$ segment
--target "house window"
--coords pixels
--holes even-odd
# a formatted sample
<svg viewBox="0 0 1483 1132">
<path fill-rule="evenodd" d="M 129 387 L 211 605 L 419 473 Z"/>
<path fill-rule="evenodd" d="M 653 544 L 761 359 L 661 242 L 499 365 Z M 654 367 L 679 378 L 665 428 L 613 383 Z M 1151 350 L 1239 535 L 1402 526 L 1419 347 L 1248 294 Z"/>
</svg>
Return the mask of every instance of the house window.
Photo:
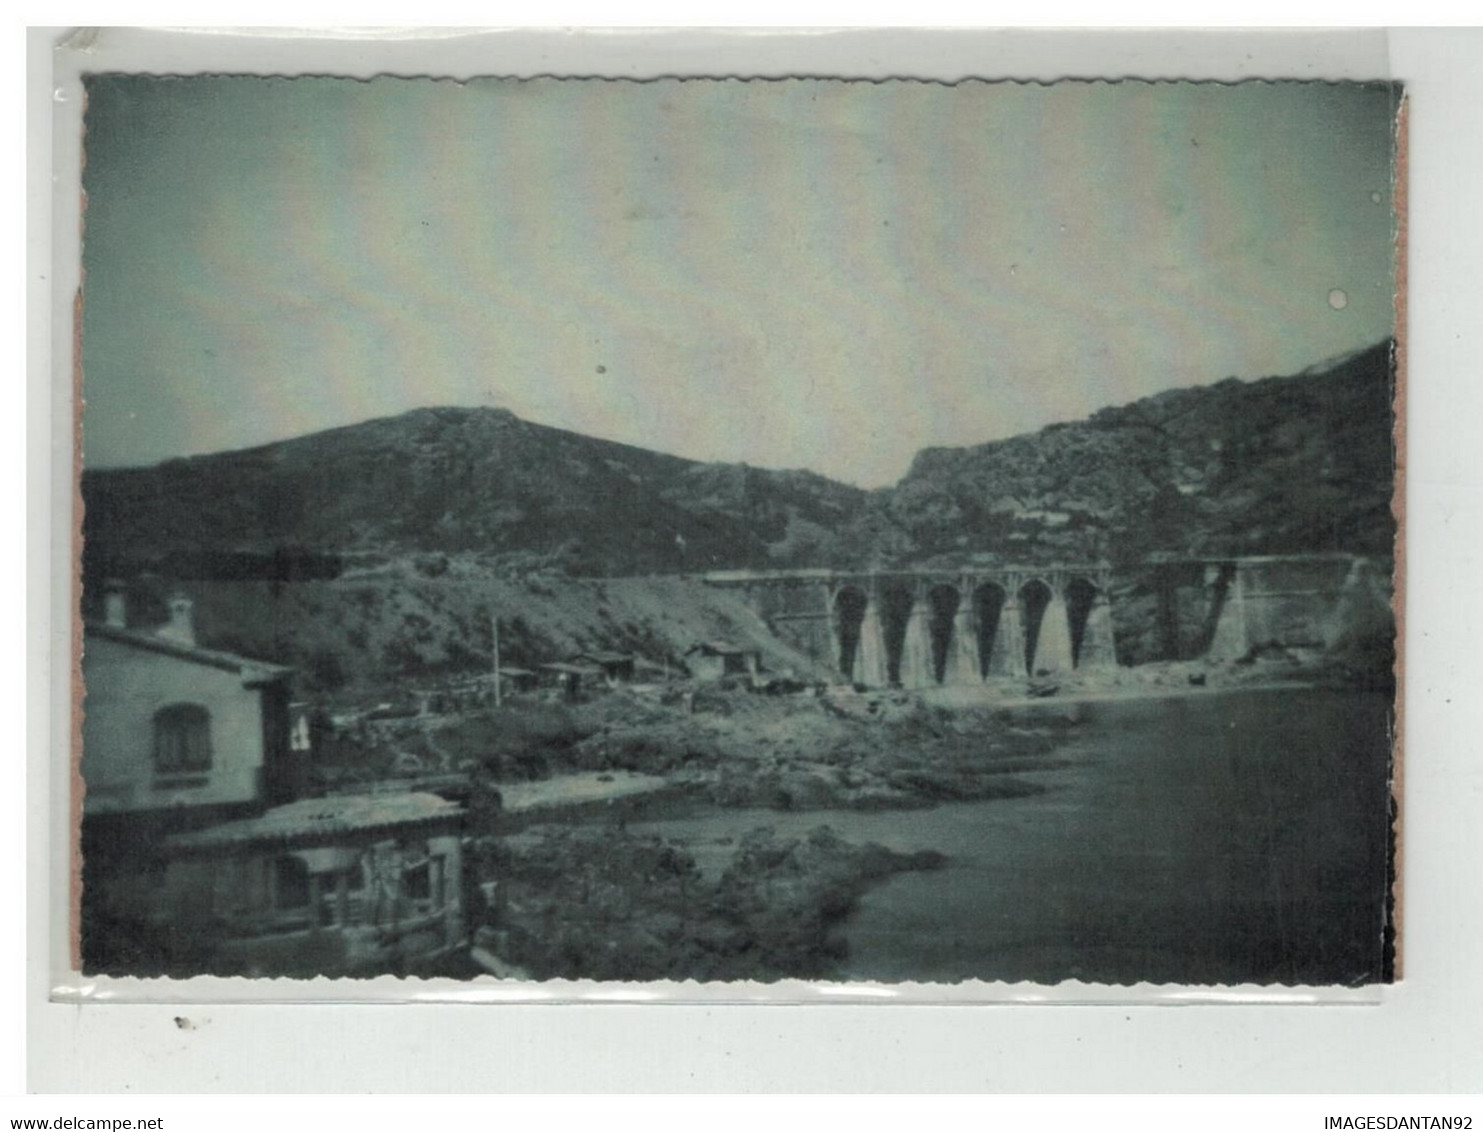
<svg viewBox="0 0 1483 1132">
<path fill-rule="evenodd" d="M 414 914 L 423 915 L 437 911 L 443 907 L 445 901 L 444 882 L 444 858 L 440 855 L 431 857 L 405 870 L 402 875 L 402 893 Z"/>
<path fill-rule="evenodd" d="M 204 707 L 194 704 L 174 704 L 161 709 L 154 715 L 154 765 L 157 772 L 163 774 L 179 774 L 208 770 L 212 762 L 210 715 Z"/>
</svg>

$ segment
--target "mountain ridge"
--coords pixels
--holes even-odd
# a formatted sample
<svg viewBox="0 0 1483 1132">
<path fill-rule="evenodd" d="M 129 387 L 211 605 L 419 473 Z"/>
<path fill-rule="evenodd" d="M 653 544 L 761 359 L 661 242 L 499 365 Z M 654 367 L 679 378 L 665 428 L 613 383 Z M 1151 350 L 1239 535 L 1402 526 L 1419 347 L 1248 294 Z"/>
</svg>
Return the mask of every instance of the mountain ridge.
<svg viewBox="0 0 1483 1132">
<path fill-rule="evenodd" d="M 207 549 L 264 552 L 288 546 L 329 553 L 478 553 L 553 566 L 581 575 L 694 572 L 722 568 L 861 567 L 1070 557 L 1127 560 L 1151 553 L 1257 553 L 1332 550 L 1387 552 L 1394 532 L 1391 518 L 1393 343 L 1386 341 L 1290 375 L 1175 389 L 1030 433 L 970 446 L 923 448 L 896 485 L 866 490 L 805 469 L 779 470 L 695 460 L 523 420 L 506 408 L 428 407 L 244 449 L 173 459 L 154 466 L 84 470 L 85 542 L 94 555 L 125 561 Z"/>
</svg>

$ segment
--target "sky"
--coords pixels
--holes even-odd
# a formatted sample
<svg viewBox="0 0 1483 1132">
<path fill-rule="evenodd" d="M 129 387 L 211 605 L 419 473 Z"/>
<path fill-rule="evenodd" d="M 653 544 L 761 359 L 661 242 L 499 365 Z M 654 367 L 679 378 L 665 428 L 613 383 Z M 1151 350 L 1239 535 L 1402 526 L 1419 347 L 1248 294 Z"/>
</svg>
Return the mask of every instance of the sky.
<svg viewBox="0 0 1483 1132">
<path fill-rule="evenodd" d="M 646 82 L 121 76 L 90 79 L 86 114 L 83 344 L 84 460 L 91 467 L 133 465 L 268 442 L 430 405 L 499 406 L 531 421 L 700 459 L 813 470 L 866 487 L 895 482 L 920 448 L 997 440 L 1175 387 L 1288 373 L 1380 340 L 1393 331 L 1392 89 L 1339 84 L 964 83 L 691 80 Z"/>
</svg>

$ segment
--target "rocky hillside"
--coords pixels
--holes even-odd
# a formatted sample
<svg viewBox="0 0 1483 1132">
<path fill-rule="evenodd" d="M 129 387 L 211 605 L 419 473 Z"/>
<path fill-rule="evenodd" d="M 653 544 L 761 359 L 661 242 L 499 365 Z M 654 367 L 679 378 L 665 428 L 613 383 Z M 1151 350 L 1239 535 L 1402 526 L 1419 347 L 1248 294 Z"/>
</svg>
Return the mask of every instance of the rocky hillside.
<svg viewBox="0 0 1483 1132">
<path fill-rule="evenodd" d="M 369 567 L 353 566 L 332 579 L 307 579 L 290 583 L 148 576 L 133 579 L 128 595 L 132 622 L 139 628 L 155 627 L 166 619 L 165 596 L 178 588 L 193 597 L 196 632 L 201 644 L 293 666 L 299 692 L 323 697 L 377 686 L 391 696 L 451 678 L 490 671 L 493 653 L 492 620 L 499 621 L 501 655 L 504 665 L 529 668 L 591 650 L 616 650 L 644 658 L 654 672 L 681 670 L 686 649 L 700 641 L 721 639 L 756 649 L 768 671 L 812 679 L 827 678 L 828 671 L 778 640 L 736 594 L 692 579 L 671 577 L 606 579 L 571 578 L 554 571 L 514 572 L 473 556 L 431 554 L 397 559 Z"/>
<path fill-rule="evenodd" d="M 1129 563 L 1156 552 L 1257 554 L 1332 551 L 1390 553 L 1393 538 L 1392 351 L 1388 342 L 1292 376 L 1171 391 L 1127 406 L 1102 410 L 1084 422 L 1049 426 L 1037 433 L 970 448 L 930 449 L 920 453 L 908 474 L 881 502 L 894 523 L 908 533 L 917 559 L 972 558 L 994 555 L 1011 560 L 1105 557 Z"/>
<path fill-rule="evenodd" d="M 91 560 L 107 567 L 181 554 L 301 551 L 345 555 L 469 552 L 581 576 L 681 573 L 721 568 L 889 565 L 930 561 L 1107 557 L 1126 563 L 1153 553 L 1387 552 L 1392 545 L 1391 350 L 1388 342 L 1292 376 L 1172 391 L 1036 433 L 968 448 L 924 450 L 897 486 L 871 493 L 809 473 L 697 462 L 529 423 L 498 409 L 429 409 L 247 450 L 171 461 L 155 467 L 85 473 L 85 533 Z"/>
<path fill-rule="evenodd" d="M 690 572 L 724 567 L 813 564 L 823 546 L 828 554 L 865 502 L 866 492 L 808 473 L 701 463 L 526 422 L 501 409 L 428 409 L 247 450 L 175 460 L 154 467 L 85 473 L 85 535 L 91 549 L 112 561 L 226 550 L 266 553 L 285 546 L 332 554 L 472 551 L 525 558 L 584 576 Z"/>
</svg>

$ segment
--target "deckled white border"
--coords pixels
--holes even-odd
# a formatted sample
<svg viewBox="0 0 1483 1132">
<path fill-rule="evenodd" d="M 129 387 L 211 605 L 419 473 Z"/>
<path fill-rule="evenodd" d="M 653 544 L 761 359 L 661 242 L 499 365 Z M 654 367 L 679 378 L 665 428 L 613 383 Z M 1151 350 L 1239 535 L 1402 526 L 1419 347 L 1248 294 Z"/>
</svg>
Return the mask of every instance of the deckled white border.
<svg viewBox="0 0 1483 1132">
<path fill-rule="evenodd" d="M 432 45 L 398 36 L 336 44 L 259 32 L 245 39 L 198 31 L 174 35 L 130 29 L 73 32 L 58 53 L 59 137 L 81 130 L 81 73 L 93 71 L 330 73 L 363 77 L 387 73 L 465 78 L 481 74 L 620 76 L 638 78 L 675 75 L 826 74 L 818 65 L 822 43 L 856 42 L 874 48 L 889 36 L 896 51 L 920 41 L 935 57 L 932 71 L 908 51 L 888 75 L 953 80 L 975 77 L 1052 79 L 1068 73 L 1099 77 L 1176 77 L 1178 73 L 1135 72 L 1103 56 L 1099 71 L 1081 71 L 1091 63 L 1079 60 L 1058 71 L 1028 71 L 1019 47 L 1024 33 L 991 38 L 987 43 L 1007 53 L 997 66 L 953 70 L 940 48 L 959 42 L 953 33 L 837 33 L 778 39 L 793 51 L 785 67 L 759 65 L 754 72 L 727 54 L 756 55 L 754 37 L 712 37 L 717 45 L 688 63 L 675 34 L 560 37 L 565 57 L 552 60 L 548 35 L 504 32 L 480 33 L 454 38 L 441 33 Z M 602 983 L 584 980 L 559 980 L 536 983 L 405 979 L 295 980 L 85 978 L 67 970 L 65 920 L 54 922 L 52 995 L 63 1002 L 313 1002 L 317 1001 L 612 1002 L 741 1002 L 800 1003 L 812 1001 L 968 1002 L 1331 1001 L 1378 1001 L 1378 989 L 1254 987 L 1102 986 L 1070 981 L 1053 986 L 971 980 L 954 984 L 821 984 L 792 980 L 775 983 Z M 1284 34 L 1274 40 L 1289 49 L 1296 46 L 1310 67 L 1314 45 L 1330 46 L 1330 36 L 1315 36 L 1299 47 Z M 63 295 L 72 290 L 62 268 L 77 261 L 59 241 L 56 258 L 58 289 Z M 63 396 L 57 415 L 65 424 L 70 407 L 67 366 L 59 364 L 57 388 Z M 59 161 L 58 197 L 67 201 L 74 173 L 70 159 Z M 1230 79 L 1257 74 L 1247 57 L 1223 77 Z M 1356 76 L 1385 77 L 1376 56 Z M 56 803 L 65 799 L 65 783 L 54 781 Z M 59 803 L 51 811 L 55 821 L 66 814 Z M 1138 46 L 1138 60 L 1146 63 L 1146 45 Z M 1369 43 L 1377 47 L 1384 38 L 1371 33 Z M 844 72 L 845 77 L 859 77 L 869 71 Z M 59 454 L 67 438 L 58 430 Z"/>
<path fill-rule="evenodd" d="M 69 972 L 57 978 L 50 991 L 54 1002 L 75 1005 L 162 1003 L 174 1005 L 362 1003 L 485 1004 L 566 1006 L 579 1004 L 680 1005 L 745 1004 L 779 1006 L 832 1004 L 957 1005 L 1193 1005 L 1197 1004 L 1334 1005 L 1372 1005 L 1380 1003 L 1387 988 L 1377 985 L 1357 987 L 1226 985 L 1194 986 L 1140 982 L 1122 986 L 1066 981 L 1054 985 L 1023 982 L 828 982 L 787 979 L 769 983 L 746 981 L 714 982 L 681 981 L 617 982 L 560 979 L 521 981 L 489 977 L 470 980 L 381 977 L 368 979 L 318 978 L 307 979 L 195 977 L 190 979 L 85 977 Z"/>
<path fill-rule="evenodd" d="M 494 33 L 471 39 L 440 38 L 434 47 L 401 39 L 359 38 L 350 42 L 287 40 L 266 36 L 233 39 L 214 33 L 167 34 L 109 31 L 89 43 L 78 44 L 91 69 L 145 70 L 187 72 L 212 70 L 339 73 L 439 73 L 456 75 L 561 73 L 625 75 L 684 74 L 790 74 L 959 78 L 969 75 L 1049 79 L 1067 75 L 1238 79 L 1243 77 L 1344 78 L 1388 77 L 1389 54 L 1398 44 L 1383 33 L 1282 33 L 1253 36 L 1244 33 L 1158 34 L 924 33 L 877 32 L 772 36 L 689 33 L 644 37 L 628 33 L 614 36 L 528 33 Z M 388 1012 L 364 1007 L 321 1007 L 298 1005 L 279 1008 L 263 1006 L 212 1006 L 206 1012 L 222 1020 L 230 1017 L 254 1032 L 280 1030 L 283 1038 L 328 1026 L 338 1042 L 349 1041 L 357 1050 L 356 1066 L 393 1056 L 397 1043 L 381 1024 Z M 615 1063 L 635 1062 L 634 1045 L 594 1045 L 601 1031 L 611 1031 L 604 1008 L 584 1004 L 553 1011 L 519 1012 L 523 1018 L 540 1017 L 540 1023 L 523 1022 L 514 1029 L 547 1033 L 564 1032 L 579 1045 L 571 1060 L 556 1057 L 518 1064 L 517 1071 L 503 1083 L 528 1086 L 570 1081 L 579 1063 L 592 1067 L 596 1055 L 605 1069 Z M 694 1064 L 715 1041 L 751 1028 L 755 1010 L 743 1004 L 716 1011 L 714 1004 L 738 1001 L 737 984 L 722 985 L 717 996 L 684 995 L 693 1005 L 646 1009 L 640 1025 L 644 1036 L 669 1046 L 682 1064 Z M 1356 1073 L 1383 1053 L 1388 1059 L 1399 1047 L 1392 1008 L 1422 984 L 1430 985 L 1436 971 L 1417 973 L 1415 877 L 1408 874 L 1407 983 L 1380 994 L 1388 1005 L 1384 1011 L 1281 1011 L 1292 1031 L 1315 1027 L 1332 1031 L 1341 1016 L 1349 1019 L 1339 1033 L 1372 1029 L 1374 1022 L 1353 1020 L 1388 1014 L 1389 1049 L 1372 1039 L 1361 1055 L 1332 1062 L 1331 1071 Z M 986 1015 L 975 1011 L 942 1013 L 940 1009 L 912 1011 L 907 1016 L 865 1007 L 803 1012 L 814 1019 L 805 1028 L 816 1028 L 826 1018 L 838 1041 L 847 1035 L 858 1045 L 875 1046 L 905 1019 L 936 1018 L 924 1034 L 932 1048 L 964 1027 L 956 1019 Z M 74 1068 L 72 1076 L 57 1075 L 59 1066 L 44 1059 L 37 1065 L 43 1079 L 70 1085 L 85 1079 L 92 1085 L 128 1081 L 139 1087 L 141 1079 L 166 1089 L 182 1087 L 181 1071 L 191 1074 L 185 1063 L 153 1064 L 144 1049 L 115 1041 L 107 1057 Z M 128 1032 L 147 1019 L 157 1023 L 191 995 L 164 1006 L 123 1006 L 80 1010 L 46 1005 L 33 1013 L 33 1032 L 56 1036 L 55 1021 L 58 1009 L 70 1012 L 76 1027 L 70 1037 L 74 1043 L 97 1042 L 109 1030 Z M 270 1074 L 267 1055 L 257 1046 L 256 1063 L 235 1064 L 230 1080 L 220 1087 L 293 1089 L 297 1080 L 312 1082 L 312 1087 L 366 1087 L 364 1082 L 347 1079 L 342 1058 L 338 1077 L 323 1058 L 306 1058 L 302 1063 L 279 1066 Z M 434 1069 L 452 1070 L 467 1065 L 466 1031 L 474 1025 L 510 1054 L 510 1013 L 497 1009 L 458 1013 L 460 1034 L 433 1039 L 442 1061 Z M 1067 1009 L 1016 1013 L 1014 1017 L 1036 1019 L 1016 1029 L 1040 1031 L 1053 1045 L 1055 1031 L 1065 1031 L 1066 1025 L 1115 1033 L 1119 1028 L 1104 1025 L 1121 1011 Z M 67 691 L 52 684 L 51 741 L 31 742 L 32 787 L 56 772 L 59 761 L 45 755 L 66 732 Z M 392 1013 L 408 1027 L 393 1032 L 404 1040 L 418 1032 L 426 1042 L 429 1023 L 438 1033 L 446 1006 L 401 1007 Z M 1045 1055 L 1039 1087 L 1052 1087 L 1064 1070 L 1050 1059 L 1051 1046 L 1032 1043 L 999 1049 L 1001 1055 L 1018 1064 Z M 68 594 L 64 588 L 52 592 L 50 640 L 60 647 L 51 655 L 65 657 Z M 864 986 L 830 988 L 807 984 L 772 984 L 779 989 L 806 986 L 816 996 L 878 999 L 882 993 L 901 989 Z M 45 920 L 34 913 L 46 905 L 46 882 L 36 885 L 37 834 L 32 832 L 31 926 L 34 945 L 38 924 L 45 935 Z M 65 386 L 55 387 L 62 397 L 52 402 L 51 437 L 64 439 L 58 450 L 66 453 L 70 418 Z M 1263 1007 L 1251 1007 L 1232 1018 L 1229 1010 L 1207 1030 L 1241 1030 L 1269 1012 Z M 1416 872 L 1418 849 L 1426 845 L 1425 832 L 1415 830 L 1417 798 L 1409 796 L 1408 873 Z M 1137 1073 L 1106 1079 L 1098 1069 L 1086 1066 L 1085 1086 L 1137 1087 Z M 1032 988 L 1036 998 L 1085 1003 L 1087 995 L 1074 985 L 1057 988 Z M 1422 325 L 1416 291 L 1419 274 L 1413 274 L 1412 369 L 1413 394 L 1417 380 L 1418 336 Z M 1245 987 L 1210 990 L 1182 988 L 1177 993 L 1185 1003 L 1244 993 Z M 75 268 L 69 281 L 61 270 L 54 281 L 58 310 L 67 310 L 75 280 Z M 64 525 L 53 523 L 52 548 L 60 564 L 70 552 Z M 864 1087 L 903 1087 L 906 1078 L 890 1074 L 883 1078 L 874 1074 L 855 1083 Z M 604 993 L 630 1002 L 653 992 L 643 987 L 604 987 Z M 62 253 L 69 237 L 75 250 L 75 231 L 60 214 L 52 226 Z M 1419 234 L 1414 210 L 1423 194 L 1415 186 L 1417 123 L 1413 108 L 1413 239 Z M 1411 657 L 1412 694 L 1407 724 L 1416 725 L 1417 654 L 1413 646 Z M 64 356 L 71 344 L 65 321 L 52 341 L 56 356 Z M 69 111 L 75 114 L 76 104 L 60 102 L 56 137 L 65 137 Z M 1413 81 L 1413 97 L 1425 89 L 1425 74 L 1401 68 L 1396 76 Z M 1103 1051 L 1125 1074 L 1137 1066 L 1113 1046 Z M 1360 1080 L 1372 1087 L 1383 1087 L 1385 1061 Z M 700 1032 L 687 1037 L 683 1019 L 694 1020 L 698 1009 L 707 1022 Z M 1417 738 L 1414 729 L 1409 747 L 1413 764 L 1408 786 L 1416 790 L 1419 776 L 1414 767 Z M 1217 1074 L 1233 1067 L 1220 1057 L 1208 1057 L 1207 1072 Z M 64 851 L 66 831 L 52 826 L 50 846 Z M 40 988 L 33 962 L 31 991 L 45 990 L 47 963 L 41 963 Z M 99 982 L 90 996 L 98 1000 L 124 989 L 105 986 Z M 593 1087 L 613 1087 L 613 1079 L 601 1072 L 586 1082 Z M 1476 899 L 1472 907 L 1454 907 L 1452 916 L 1477 919 Z M 33 634 L 33 659 L 46 659 L 47 635 L 41 635 L 39 651 Z M 1260 1001 L 1271 1002 L 1275 993 L 1293 1001 L 1279 989 L 1255 989 Z M 1294 1047 L 1290 1054 L 1310 1060 L 1321 1047 Z M 963 1001 L 963 985 L 942 988 L 953 1001 Z M 801 1066 L 790 1063 L 773 1065 L 784 1079 Z M 631 1008 L 606 1013 L 625 1015 L 625 1029 L 634 1025 Z M 1417 474 L 1418 443 L 1412 431 L 1413 477 Z M 908 1057 L 905 1063 L 931 1073 L 934 1067 Z M 58 254 L 54 262 L 63 269 L 76 257 Z M 934 1068 L 952 1072 L 955 1061 L 947 1057 Z M 1165 1016 L 1185 1018 L 1209 1012 L 1199 1009 Z M 392 980 L 404 1002 L 410 985 Z M 443 1073 L 437 1075 L 467 1087 L 467 1079 Z M 254 999 L 262 1000 L 261 983 L 250 983 Z M 1413 605 L 1410 637 L 1414 636 L 1418 611 Z M 1140 1002 L 1149 1001 L 1139 987 L 1130 989 Z M 637 1058 L 652 1073 L 663 1066 Z M 56 481 L 70 482 L 70 463 Z M 1340 1040 L 1326 1047 L 1332 1053 L 1347 1044 Z M 1413 524 L 1413 571 L 1419 571 L 1415 547 Z M 1107 1002 L 1106 988 L 1097 987 L 1097 998 Z M 1028 1076 L 1020 1081 L 1021 1087 L 1037 1087 Z M 32 814 L 51 812 L 37 806 L 33 797 Z M 45 957 L 44 949 L 33 946 L 31 955 Z M 812 1081 L 812 1087 L 826 1087 L 824 1080 L 794 1079 Z M 1333 991 L 1315 992 L 1327 1002 Z M 1421 53 L 1438 52 L 1436 41 Z M 47 393 L 44 369 L 39 391 Z M 203 1087 L 202 1079 L 192 1079 L 191 1087 Z M 286 1042 L 283 1048 L 302 1048 L 298 1043 Z M 488 1025 L 496 1019 L 504 1019 L 502 1027 Z M 801 1017 L 794 1011 L 782 1011 L 789 1018 Z M 199 981 L 173 985 L 181 990 Z M 1419 424 L 1413 403 L 1413 429 Z M 796 996 L 771 1001 L 797 1002 Z M 1476 994 L 1476 958 L 1472 983 Z M 772 1020 L 779 1011 L 763 1012 Z M 922 997 L 917 1002 L 945 1000 Z M 1304 1087 L 1320 1087 L 1310 1079 Z M 313 988 L 315 983 L 290 985 Z M 1474 850 L 1472 862 L 1483 856 Z M 500 993 L 498 983 L 488 993 Z M 199 1069 L 193 1057 L 184 1059 Z M 554 984 L 537 984 L 537 991 Z M 987 1016 L 1005 1017 L 1000 1011 Z"/>
</svg>

